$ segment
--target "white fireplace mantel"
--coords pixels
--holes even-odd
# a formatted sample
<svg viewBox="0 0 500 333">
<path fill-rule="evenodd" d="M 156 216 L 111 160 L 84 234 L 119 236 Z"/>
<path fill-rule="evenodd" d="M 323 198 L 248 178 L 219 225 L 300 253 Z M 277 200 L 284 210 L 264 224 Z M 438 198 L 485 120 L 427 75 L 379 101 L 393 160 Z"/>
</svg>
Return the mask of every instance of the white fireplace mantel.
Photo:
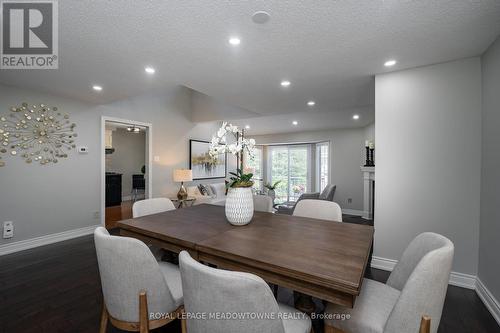
<svg viewBox="0 0 500 333">
<path fill-rule="evenodd" d="M 374 193 L 372 184 L 375 180 L 375 167 L 369 167 L 361 166 L 361 170 L 363 174 L 364 191 L 363 196 L 363 213 L 362 217 L 365 219 L 373 219 L 373 209 L 372 205 Z"/>
</svg>

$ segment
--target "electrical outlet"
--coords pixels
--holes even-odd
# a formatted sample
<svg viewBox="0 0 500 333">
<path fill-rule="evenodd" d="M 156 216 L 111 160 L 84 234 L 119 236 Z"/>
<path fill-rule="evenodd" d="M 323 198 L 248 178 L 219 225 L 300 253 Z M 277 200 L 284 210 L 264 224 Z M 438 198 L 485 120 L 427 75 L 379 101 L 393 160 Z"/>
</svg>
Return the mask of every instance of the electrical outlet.
<svg viewBox="0 0 500 333">
<path fill-rule="evenodd" d="M 100 213 L 101 212 L 97 211 L 93 213 L 93 218 L 95 219 L 99 219 L 100 217 Z"/>
<path fill-rule="evenodd" d="M 13 223 L 12 221 L 7 221 L 3 223 L 3 239 L 12 238 L 14 234 L 14 230 Z"/>
<path fill-rule="evenodd" d="M 347 202 L 350 204 L 352 203 L 352 198 L 348 198 Z"/>
</svg>

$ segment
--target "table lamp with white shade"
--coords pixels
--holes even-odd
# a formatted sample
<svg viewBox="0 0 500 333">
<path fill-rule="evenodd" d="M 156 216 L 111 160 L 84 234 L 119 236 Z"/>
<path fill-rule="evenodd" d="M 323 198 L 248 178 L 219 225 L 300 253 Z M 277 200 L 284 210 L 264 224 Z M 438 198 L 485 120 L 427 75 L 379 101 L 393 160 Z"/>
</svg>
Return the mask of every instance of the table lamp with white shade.
<svg viewBox="0 0 500 333">
<path fill-rule="evenodd" d="M 180 182 L 181 184 L 179 191 L 177 194 L 177 198 L 180 200 L 183 200 L 187 198 L 187 192 L 183 184 L 185 182 L 192 181 L 192 170 L 186 169 L 175 169 L 173 174 L 173 178 L 174 182 Z"/>
</svg>

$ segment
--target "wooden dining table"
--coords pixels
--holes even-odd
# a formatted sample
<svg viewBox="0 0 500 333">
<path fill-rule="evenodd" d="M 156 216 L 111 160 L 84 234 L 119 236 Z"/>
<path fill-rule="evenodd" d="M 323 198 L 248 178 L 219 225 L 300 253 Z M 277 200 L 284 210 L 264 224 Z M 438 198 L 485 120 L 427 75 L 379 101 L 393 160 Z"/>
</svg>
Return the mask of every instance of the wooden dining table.
<svg viewBox="0 0 500 333">
<path fill-rule="evenodd" d="M 347 307 L 353 307 L 357 295 L 359 295 L 373 240 L 374 230 L 372 226 L 343 223 L 256 211 L 250 224 L 243 226 L 234 226 L 226 221 L 224 207 L 205 204 L 118 222 L 121 235 L 135 238 L 176 253 L 186 249 L 195 259 L 224 269 L 254 273 L 270 283 L 285 287 L 304 294 Z"/>
</svg>

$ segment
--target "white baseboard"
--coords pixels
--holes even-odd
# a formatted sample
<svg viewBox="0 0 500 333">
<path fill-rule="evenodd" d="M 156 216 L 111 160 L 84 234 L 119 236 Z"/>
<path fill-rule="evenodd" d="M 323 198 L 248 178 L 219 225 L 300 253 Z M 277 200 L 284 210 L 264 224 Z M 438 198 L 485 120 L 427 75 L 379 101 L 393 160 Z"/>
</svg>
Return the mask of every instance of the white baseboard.
<svg viewBox="0 0 500 333">
<path fill-rule="evenodd" d="M 359 216 L 363 216 L 363 212 L 364 213 L 362 210 L 346 209 L 342 209 L 342 213 L 345 214 Z"/>
<path fill-rule="evenodd" d="M 70 230 L 58 233 L 46 235 L 26 240 L 19 241 L 2 245 L 0 245 L 0 256 L 41 246 L 63 241 L 91 234 L 93 233 L 96 227 L 101 225 L 94 225 L 92 226 Z"/>
<path fill-rule="evenodd" d="M 371 263 L 371 267 L 374 268 L 383 270 L 388 271 L 392 271 L 396 265 L 397 264 L 397 260 L 390 259 L 374 256 L 373 255 Z"/>
<path fill-rule="evenodd" d="M 456 272 L 451 271 L 449 284 L 451 285 L 469 289 L 476 290 L 477 278 L 476 276 L 468 274 Z"/>
<path fill-rule="evenodd" d="M 451 285 L 469 289 L 476 289 L 476 280 L 477 280 L 476 276 L 452 271 L 450 275 L 450 279 L 449 284 Z M 397 264 L 397 260 L 390 259 L 374 256 L 373 256 L 372 260 L 371 267 L 387 271 L 392 271 Z"/>
<path fill-rule="evenodd" d="M 486 287 L 478 277 L 477 279 L 476 288 L 476 292 L 480 298 L 492 315 L 499 325 L 500 325 L 500 302 L 497 300 L 495 298 L 492 294 Z"/>
</svg>

